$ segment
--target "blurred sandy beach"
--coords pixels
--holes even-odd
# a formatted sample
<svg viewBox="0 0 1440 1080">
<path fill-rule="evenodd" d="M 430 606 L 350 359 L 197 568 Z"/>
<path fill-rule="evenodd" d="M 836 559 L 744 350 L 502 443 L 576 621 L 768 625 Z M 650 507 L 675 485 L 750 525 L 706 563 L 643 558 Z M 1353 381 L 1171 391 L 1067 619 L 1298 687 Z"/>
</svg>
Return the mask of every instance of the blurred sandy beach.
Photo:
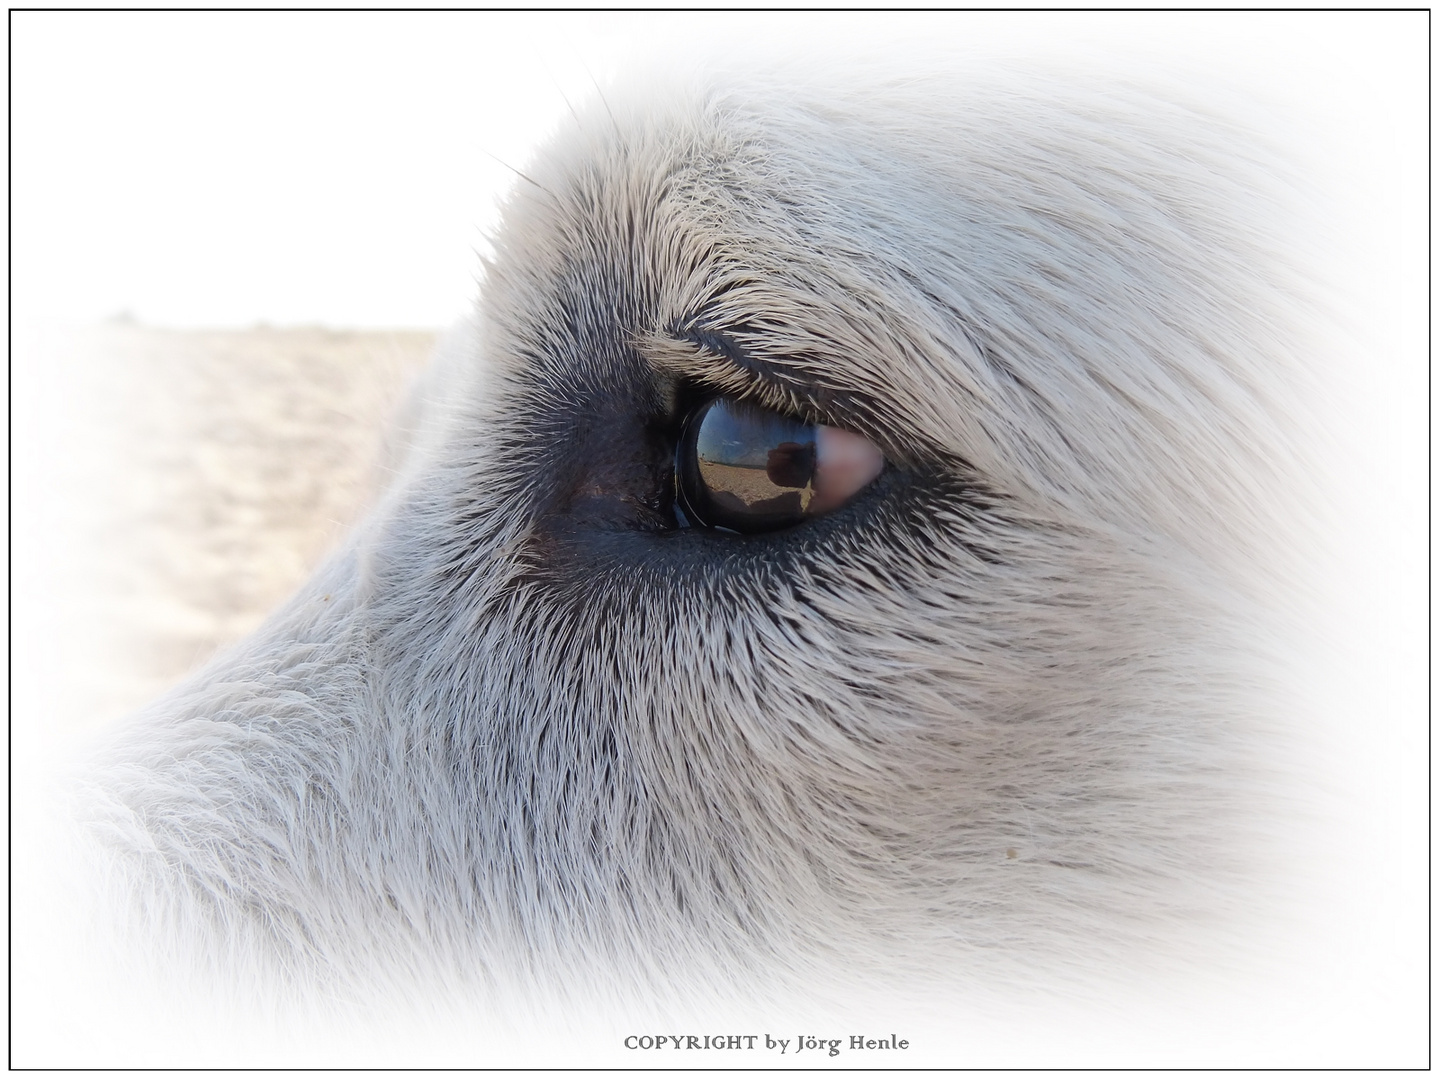
<svg viewBox="0 0 1440 1080">
<path fill-rule="evenodd" d="M 13 702 L 16 735 L 37 735 L 40 749 L 62 748 L 155 697 L 222 648 L 246 635 L 310 573 L 385 482 L 380 460 L 385 428 L 435 344 L 435 333 L 256 328 L 236 331 L 169 331 L 117 321 L 80 329 L 16 329 L 12 369 Z"/>
</svg>

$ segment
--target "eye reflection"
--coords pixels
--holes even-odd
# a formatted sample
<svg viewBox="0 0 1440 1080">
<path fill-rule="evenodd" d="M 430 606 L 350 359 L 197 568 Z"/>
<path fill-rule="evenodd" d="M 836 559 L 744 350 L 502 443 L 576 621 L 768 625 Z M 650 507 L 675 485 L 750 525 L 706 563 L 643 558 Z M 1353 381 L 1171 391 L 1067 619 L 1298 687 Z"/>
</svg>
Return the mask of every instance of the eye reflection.
<svg viewBox="0 0 1440 1080">
<path fill-rule="evenodd" d="M 718 398 L 699 409 L 688 422 L 676 452 L 676 488 L 682 516 L 695 524 L 746 533 L 770 531 L 790 526 L 840 506 L 879 475 L 885 461 L 879 450 L 859 435 L 823 425 L 809 424 L 747 404 Z"/>
</svg>

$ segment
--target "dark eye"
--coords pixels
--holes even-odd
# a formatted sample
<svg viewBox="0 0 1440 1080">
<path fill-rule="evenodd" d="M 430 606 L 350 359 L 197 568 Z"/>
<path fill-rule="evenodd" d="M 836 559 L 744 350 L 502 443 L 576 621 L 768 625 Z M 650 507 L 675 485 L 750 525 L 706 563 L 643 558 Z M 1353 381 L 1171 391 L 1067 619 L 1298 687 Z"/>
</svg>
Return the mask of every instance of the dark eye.
<svg viewBox="0 0 1440 1080">
<path fill-rule="evenodd" d="M 720 397 L 699 408 L 686 423 L 676 453 L 677 507 L 688 524 L 752 533 L 781 529 L 837 508 L 870 483 L 884 469 L 884 456 L 869 440 L 842 429 L 803 422 L 746 404 Z"/>
</svg>

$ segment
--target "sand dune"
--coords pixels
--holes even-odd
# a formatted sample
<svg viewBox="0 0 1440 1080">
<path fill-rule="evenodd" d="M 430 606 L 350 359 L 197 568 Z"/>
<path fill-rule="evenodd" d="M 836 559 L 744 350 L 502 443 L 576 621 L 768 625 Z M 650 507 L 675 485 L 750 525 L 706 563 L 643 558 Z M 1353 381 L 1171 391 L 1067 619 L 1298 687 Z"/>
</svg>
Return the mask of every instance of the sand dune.
<svg viewBox="0 0 1440 1080">
<path fill-rule="evenodd" d="M 313 328 L 183 332 L 116 323 L 82 329 L 17 334 L 14 370 L 14 520 L 16 716 L 37 718 L 45 739 L 69 741 L 150 700 L 221 649 L 249 632 L 307 576 L 377 490 L 384 427 L 436 340 L 429 331 L 339 332 Z"/>
</svg>

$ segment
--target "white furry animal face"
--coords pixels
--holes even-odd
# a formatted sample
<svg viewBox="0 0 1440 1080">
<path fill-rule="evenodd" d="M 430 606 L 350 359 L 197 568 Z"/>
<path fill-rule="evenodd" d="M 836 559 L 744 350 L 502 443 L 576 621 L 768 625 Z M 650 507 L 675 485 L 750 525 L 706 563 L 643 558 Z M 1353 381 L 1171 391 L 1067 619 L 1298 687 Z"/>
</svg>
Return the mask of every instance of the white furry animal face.
<svg viewBox="0 0 1440 1080">
<path fill-rule="evenodd" d="M 1243 653 L 1224 644 L 1238 616 L 1236 554 L 1265 512 L 1242 486 L 1266 484 L 1261 458 L 1276 432 L 1261 359 L 1247 348 L 1268 293 L 1241 237 L 1245 208 L 1218 132 L 1175 107 L 1098 123 L 1082 109 L 976 91 L 939 127 L 912 89 L 883 87 L 866 98 L 699 94 L 655 115 L 619 110 L 539 166 L 513 205 L 486 283 L 473 380 L 452 386 L 449 425 L 373 545 L 367 602 L 376 617 L 368 654 L 384 708 L 402 710 L 446 762 L 449 804 L 479 808 L 459 825 L 490 859 L 480 889 L 494 906 L 527 895 L 516 916 L 530 939 L 568 923 L 563 948 L 653 950 L 693 968 L 693 951 L 790 956 L 838 939 L 878 949 L 896 936 L 926 959 L 958 936 L 1040 943 L 1107 914 L 1092 947 L 1112 948 L 1114 889 L 1145 897 L 1127 913 L 1144 922 L 1187 907 L 1233 834 L 1206 836 L 1244 784 L 1232 748 Z M 838 509 L 794 526 L 747 536 L 682 525 L 675 515 L 677 446 L 693 408 L 718 397 L 861 435 L 885 454 L 885 472 Z M 1073 896 L 1037 915 L 1034 896 L 1050 891 Z"/>
<path fill-rule="evenodd" d="M 766 79 L 686 85 L 662 98 L 609 98 L 527 170 L 488 266 L 479 315 L 417 391 L 416 435 L 388 497 L 335 560 L 254 638 L 145 713 L 103 769 L 95 824 L 158 931 L 303 986 L 407 983 L 691 1000 L 818 985 L 1029 985 L 1109 965 L 1166 964 L 1259 894 L 1252 866 L 1266 739 L 1269 548 L 1283 533 L 1292 365 L 1286 271 L 1274 258 L 1282 189 L 1237 130 L 1200 111 L 1123 87 L 996 76 L 816 89 Z M 696 411 L 713 402 L 805 432 L 832 430 L 868 463 L 822 513 L 730 532 L 677 505 Z"/>
</svg>

